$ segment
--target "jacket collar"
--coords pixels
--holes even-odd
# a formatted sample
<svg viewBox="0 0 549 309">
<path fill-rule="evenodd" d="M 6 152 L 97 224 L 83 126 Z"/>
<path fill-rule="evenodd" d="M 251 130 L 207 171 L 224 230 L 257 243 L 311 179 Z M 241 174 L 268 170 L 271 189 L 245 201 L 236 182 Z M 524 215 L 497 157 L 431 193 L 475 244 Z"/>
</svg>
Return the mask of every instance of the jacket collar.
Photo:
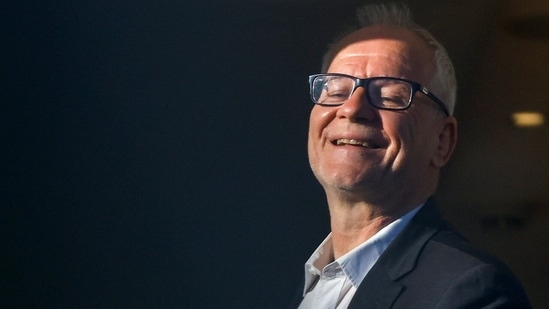
<svg viewBox="0 0 549 309">
<path fill-rule="evenodd" d="M 377 262 L 364 279 L 359 287 L 350 304 L 348 309 L 359 308 L 389 308 L 399 296 L 404 286 L 397 281 L 415 269 L 416 262 L 422 249 L 426 243 L 437 231 L 443 222 L 441 215 L 436 209 L 433 201 L 429 200 L 410 222 L 408 225 L 381 256 Z"/>
</svg>

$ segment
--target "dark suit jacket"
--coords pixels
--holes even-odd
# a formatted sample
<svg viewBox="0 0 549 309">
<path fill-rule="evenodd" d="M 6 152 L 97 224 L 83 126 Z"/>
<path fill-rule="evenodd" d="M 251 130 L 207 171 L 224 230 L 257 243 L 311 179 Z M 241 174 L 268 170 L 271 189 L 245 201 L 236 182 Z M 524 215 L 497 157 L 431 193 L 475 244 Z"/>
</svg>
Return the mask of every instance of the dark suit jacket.
<svg viewBox="0 0 549 309">
<path fill-rule="evenodd" d="M 352 309 L 363 308 L 438 308 L 442 309 L 455 308 L 531 308 L 528 299 L 521 285 L 509 269 L 498 260 L 476 249 L 446 222 L 442 218 L 430 199 L 380 257 L 358 288 L 348 308 Z M 292 303 L 292 308 L 297 308 L 302 300 L 303 285 Z"/>
</svg>

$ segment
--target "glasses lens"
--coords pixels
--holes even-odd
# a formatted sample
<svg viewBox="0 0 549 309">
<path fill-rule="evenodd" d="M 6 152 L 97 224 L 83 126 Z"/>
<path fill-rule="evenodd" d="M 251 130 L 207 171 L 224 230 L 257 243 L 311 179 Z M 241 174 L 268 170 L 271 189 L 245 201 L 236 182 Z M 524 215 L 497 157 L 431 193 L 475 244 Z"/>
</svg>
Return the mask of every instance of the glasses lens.
<svg viewBox="0 0 549 309">
<path fill-rule="evenodd" d="M 331 76 L 318 76 L 313 80 L 312 91 L 313 98 L 316 103 L 330 105 L 341 104 L 349 98 L 354 88 L 355 81 L 352 78 L 344 76 Z"/>
<path fill-rule="evenodd" d="M 370 103 L 381 108 L 394 109 L 401 109 L 405 108 L 410 104 L 412 93 L 412 86 L 408 83 L 404 81 L 385 78 L 376 78 L 371 80 L 368 86 L 368 91 Z"/>
</svg>

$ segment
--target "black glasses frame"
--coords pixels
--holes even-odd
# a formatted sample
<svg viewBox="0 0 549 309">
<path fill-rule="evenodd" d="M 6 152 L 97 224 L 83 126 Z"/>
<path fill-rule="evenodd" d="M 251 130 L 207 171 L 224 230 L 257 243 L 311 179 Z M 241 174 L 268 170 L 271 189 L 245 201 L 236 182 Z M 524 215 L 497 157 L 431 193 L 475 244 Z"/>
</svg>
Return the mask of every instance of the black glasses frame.
<svg viewBox="0 0 549 309">
<path fill-rule="evenodd" d="M 427 88 L 418 83 L 417 82 L 405 79 L 393 77 L 374 77 L 362 79 L 350 75 L 338 73 L 325 73 L 323 74 L 318 74 L 310 75 L 309 78 L 310 94 L 312 101 L 316 104 L 330 106 L 334 106 L 341 105 L 350 98 L 358 87 L 362 87 L 367 90 L 368 86 L 371 81 L 383 79 L 401 81 L 410 84 L 412 91 L 408 104 L 405 106 L 397 108 L 391 107 L 383 107 L 371 104 L 371 101 L 369 91 L 365 92 L 371 105 L 379 109 L 392 110 L 405 110 L 409 108 L 413 100 L 414 94 L 418 91 L 420 91 L 435 102 L 442 109 L 446 116 L 450 116 L 448 109 L 444 103 Z M 313 87 L 315 79 L 319 77 L 326 77 L 337 76 L 346 77 L 354 80 L 354 86 L 347 99 L 340 103 L 332 104 L 323 104 L 315 100 Z"/>
</svg>

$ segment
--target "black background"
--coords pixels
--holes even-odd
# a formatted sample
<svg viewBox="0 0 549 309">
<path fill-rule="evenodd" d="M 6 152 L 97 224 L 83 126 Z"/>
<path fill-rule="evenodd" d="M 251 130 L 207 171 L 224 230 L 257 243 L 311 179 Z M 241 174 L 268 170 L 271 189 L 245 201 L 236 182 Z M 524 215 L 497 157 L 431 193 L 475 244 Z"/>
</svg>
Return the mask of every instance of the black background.
<svg viewBox="0 0 549 309">
<path fill-rule="evenodd" d="M 1 4 L 1 69 L 3 77 L 1 96 L 1 172 L 2 300 L 8 308 L 284 308 L 298 286 L 304 261 L 329 230 L 324 194 L 309 170 L 306 153 L 308 113 L 312 105 L 308 97 L 307 75 L 319 71 L 321 55 L 334 34 L 342 30 L 341 20 L 354 15 L 355 0 L 339 4 L 334 1 L 206 1 L 191 4 L 177 1 L 24 1 Z"/>
</svg>

